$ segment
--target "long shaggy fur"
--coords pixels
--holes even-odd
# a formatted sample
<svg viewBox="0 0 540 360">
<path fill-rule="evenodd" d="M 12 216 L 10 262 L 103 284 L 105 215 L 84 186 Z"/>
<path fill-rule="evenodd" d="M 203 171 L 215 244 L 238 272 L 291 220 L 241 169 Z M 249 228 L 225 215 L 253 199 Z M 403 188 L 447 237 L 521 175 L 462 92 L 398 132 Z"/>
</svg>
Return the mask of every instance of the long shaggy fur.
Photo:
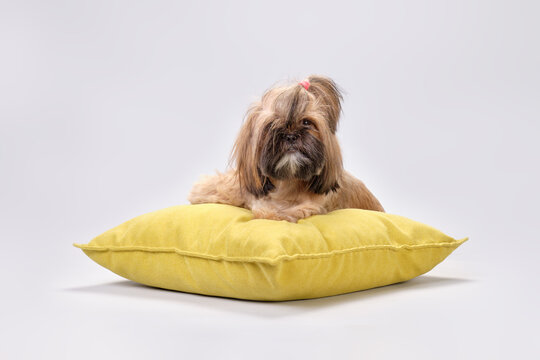
<svg viewBox="0 0 540 360">
<path fill-rule="evenodd" d="M 339 144 L 335 135 L 340 117 L 342 96 L 336 84 L 327 77 L 313 75 L 306 79 L 311 85 L 306 89 L 297 83 L 271 88 L 256 102 L 249 109 L 233 148 L 231 156 L 231 169 L 225 173 L 205 177 L 195 184 L 188 197 L 191 204 L 206 203 L 222 203 L 251 209 L 255 217 L 295 222 L 299 219 L 343 208 L 358 208 L 379 211 L 385 211 L 380 203 L 361 181 L 344 171 Z"/>
</svg>

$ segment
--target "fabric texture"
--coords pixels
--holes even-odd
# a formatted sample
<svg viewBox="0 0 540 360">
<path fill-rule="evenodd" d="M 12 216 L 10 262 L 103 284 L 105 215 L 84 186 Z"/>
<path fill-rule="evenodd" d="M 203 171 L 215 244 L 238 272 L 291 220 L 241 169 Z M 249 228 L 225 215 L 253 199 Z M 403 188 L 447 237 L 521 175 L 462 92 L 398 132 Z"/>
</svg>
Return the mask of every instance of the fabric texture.
<svg viewBox="0 0 540 360">
<path fill-rule="evenodd" d="M 251 211 L 233 206 L 217 204 L 175 206 L 136 217 L 98 236 L 85 245 L 74 244 L 94 261 L 122 277 L 150 286 L 186 292 L 244 299 L 273 301 L 314 298 L 352 292 L 409 280 L 432 269 L 468 238 L 456 240 L 431 227 L 397 215 L 358 209 L 345 209 L 301 220 L 297 223 L 253 218 Z"/>
</svg>

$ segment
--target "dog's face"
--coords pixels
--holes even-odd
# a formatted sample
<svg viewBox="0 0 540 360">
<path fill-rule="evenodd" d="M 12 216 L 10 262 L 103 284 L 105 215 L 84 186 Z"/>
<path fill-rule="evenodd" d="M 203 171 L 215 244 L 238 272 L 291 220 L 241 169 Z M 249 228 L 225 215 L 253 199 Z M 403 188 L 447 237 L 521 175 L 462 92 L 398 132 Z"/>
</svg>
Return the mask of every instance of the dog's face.
<svg viewBox="0 0 540 360">
<path fill-rule="evenodd" d="M 322 194 L 334 190 L 338 187 L 342 171 L 342 159 L 335 133 L 341 109 L 341 96 L 334 81 L 324 77 L 311 76 L 302 84 L 296 83 L 292 85 L 272 88 L 265 93 L 261 99 L 251 107 L 235 144 L 233 155 L 236 165 L 237 174 L 242 187 L 256 196 L 263 196 L 273 189 L 272 179 L 281 180 L 299 180 L 305 183 L 306 191 Z"/>
<path fill-rule="evenodd" d="M 276 98 L 270 104 L 269 118 L 262 121 L 263 127 L 260 137 L 260 142 L 262 147 L 259 162 L 259 168 L 264 176 L 281 180 L 294 179 L 309 181 L 312 177 L 321 173 L 324 162 L 325 148 L 318 129 L 324 119 L 319 119 L 319 114 L 313 109 L 313 105 L 309 101 L 309 96 L 304 88 L 298 86 L 291 91 L 278 93 Z"/>
</svg>

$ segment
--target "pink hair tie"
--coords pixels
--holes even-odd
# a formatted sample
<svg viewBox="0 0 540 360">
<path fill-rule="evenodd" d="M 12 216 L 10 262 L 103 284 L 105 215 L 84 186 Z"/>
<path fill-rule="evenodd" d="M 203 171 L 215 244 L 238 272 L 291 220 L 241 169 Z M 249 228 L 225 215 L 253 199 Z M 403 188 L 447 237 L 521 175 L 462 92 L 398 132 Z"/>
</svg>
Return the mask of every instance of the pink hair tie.
<svg viewBox="0 0 540 360">
<path fill-rule="evenodd" d="M 304 90 L 308 90 L 310 86 L 310 82 L 306 79 L 306 80 L 301 81 L 299 84 L 303 86 L 306 89 Z"/>
</svg>

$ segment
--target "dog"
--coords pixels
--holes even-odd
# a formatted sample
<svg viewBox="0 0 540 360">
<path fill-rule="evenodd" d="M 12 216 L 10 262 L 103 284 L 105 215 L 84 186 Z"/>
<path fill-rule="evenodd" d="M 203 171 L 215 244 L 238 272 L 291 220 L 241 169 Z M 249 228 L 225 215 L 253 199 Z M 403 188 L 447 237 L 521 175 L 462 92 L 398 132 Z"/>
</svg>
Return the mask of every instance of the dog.
<svg viewBox="0 0 540 360">
<path fill-rule="evenodd" d="M 275 86 L 266 91 L 261 99 L 252 104 L 248 111 L 232 150 L 229 171 L 201 178 L 190 191 L 188 199 L 192 204 L 211 203 L 227 204 L 252 210 L 254 218 L 294 222 L 313 215 L 326 213 L 337 209 L 354 208 L 385 212 L 380 203 L 364 184 L 343 169 L 341 150 L 336 137 L 336 132 L 341 112 L 342 95 L 336 83 L 328 77 L 313 75 L 300 82 Z"/>
</svg>

